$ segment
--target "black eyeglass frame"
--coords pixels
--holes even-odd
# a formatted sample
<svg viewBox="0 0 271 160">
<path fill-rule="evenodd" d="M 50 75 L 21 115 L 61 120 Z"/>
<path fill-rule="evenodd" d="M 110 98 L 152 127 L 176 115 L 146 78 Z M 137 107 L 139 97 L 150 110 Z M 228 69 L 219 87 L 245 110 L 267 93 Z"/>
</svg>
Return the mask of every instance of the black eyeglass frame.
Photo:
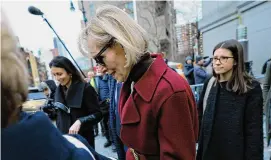
<svg viewBox="0 0 271 160">
<path fill-rule="evenodd" d="M 212 61 L 214 64 L 217 60 L 221 63 L 220 64 L 228 63 L 227 62 L 229 58 L 233 58 L 235 57 L 224 56 L 223 57 L 217 58 L 218 57 L 214 57 L 213 56 Z M 225 62 L 222 63 L 221 60 L 221 58 L 225 58 Z"/>
<path fill-rule="evenodd" d="M 109 41 L 99 52 L 100 53 L 96 53 L 98 54 L 93 58 L 96 62 L 97 64 L 105 66 L 105 64 L 103 60 L 104 56 L 100 56 L 110 47 L 111 47 L 114 42 L 114 39 L 116 38 L 112 37 Z"/>
</svg>

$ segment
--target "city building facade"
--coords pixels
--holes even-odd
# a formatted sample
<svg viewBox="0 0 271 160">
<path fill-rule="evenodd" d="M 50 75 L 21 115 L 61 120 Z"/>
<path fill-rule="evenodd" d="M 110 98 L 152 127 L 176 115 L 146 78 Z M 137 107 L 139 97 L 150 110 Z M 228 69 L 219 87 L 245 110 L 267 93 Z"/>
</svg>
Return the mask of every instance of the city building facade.
<svg viewBox="0 0 271 160">
<path fill-rule="evenodd" d="M 87 19 L 91 19 L 95 14 L 96 10 L 100 5 L 109 4 L 114 5 L 122 9 L 138 22 L 143 28 L 147 31 L 149 39 L 149 48 L 148 48 L 150 52 L 163 52 L 168 59 L 173 60 L 176 53 L 177 49 L 176 33 L 174 24 L 176 23 L 176 16 L 175 11 L 173 5 L 174 1 L 83 1 L 83 3 L 80 0 L 78 3 L 80 10 L 82 10 L 82 4 L 83 4 L 86 16 Z M 82 20 L 82 27 L 85 26 Z"/>
<path fill-rule="evenodd" d="M 22 47 L 20 47 L 20 51 L 23 55 L 27 65 L 27 69 L 29 74 L 29 86 L 32 87 L 38 87 L 40 83 L 40 82 L 44 81 L 48 79 L 47 70 L 47 68 L 44 62 L 41 62 L 39 57 L 35 56 L 32 51 L 29 50 Z"/>
<path fill-rule="evenodd" d="M 270 19 L 271 11 L 271 1 L 202 1 L 202 12 L 203 16 L 201 21 L 199 21 L 199 29 L 203 34 L 203 53 L 208 56 L 212 56 L 212 52 L 215 45 L 220 42 L 226 40 L 231 39 L 235 39 L 240 40 L 238 37 L 237 30 L 241 25 L 245 26 L 245 32 L 244 32 L 247 42 L 245 46 L 246 51 L 245 56 L 246 61 L 253 61 L 253 73 L 257 75 L 261 73 L 262 66 L 265 61 L 270 58 L 271 52 L 271 41 L 270 37 L 271 33 L 271 23 Z"/>
<path fill-rule="evenodd" d="M 192 23 L 190 23 L 179 25 L 181 24 L 176 24 L 175 27 L 176 27 L 177 45 L 177 58 L 180 62 L 184 62 L 186 56 L 190 56 L 194 58 L 195 56 L 199 55 L 203 55 L 203 43 L 202 34 L 198 29 L 198 23 L 196 22 Z"/>
<path fill-rule="evenodd" d="M 53 38 L 54 48 L 57 49 L 58 55 L 61 56 L 68 57 L 69 56 L 63 45 L 57 37 L 55 37 Z"/>
</svg>

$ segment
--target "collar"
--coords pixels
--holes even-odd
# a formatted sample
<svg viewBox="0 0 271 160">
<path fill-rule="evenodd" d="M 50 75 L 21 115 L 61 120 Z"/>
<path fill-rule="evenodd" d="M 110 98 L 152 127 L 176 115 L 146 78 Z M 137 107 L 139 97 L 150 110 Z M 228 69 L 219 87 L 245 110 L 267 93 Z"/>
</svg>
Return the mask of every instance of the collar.
<svg viewBox="0 0 271 160">
<path fill-rule="evenodd" d="M 57 87 L 56 92 L 55 98 L 55 102 L 59 102 L 65 104 L 69 107 L 74 108 L 81 108 L 82 101 L 84 92 L 84 90 L 86 83 L 78 81 L 77 82 L 73 82 L 70 86 L 67 91 L 66 96 L 65 95 L 62 90 L 63 86 L 59 85 L 59 87 Z"/>
<path fill-rule="evenodd" d="M 166 71 L 168 67 L 162 58 L 156 58 L 149 68 L 144 74 L 138 81 L 139 82 L 135 83 L 134 87 L 136 91 L 145 101 L 150 102 L 153 96 L 159 82 L 163 75 Z"/>
<path fill-rule="evenodd" d="M 146 52 L 148 53 L 146 53 L 142 56 L 137 64 L 135 64 L 131 70 L 131 71 L 127 79 L 131 82 L 132 82 L 136 83 L 144 74 L 146 72 L 153 61 L 153 60 L 150 55 L 150 53 Z"/>
</svg>

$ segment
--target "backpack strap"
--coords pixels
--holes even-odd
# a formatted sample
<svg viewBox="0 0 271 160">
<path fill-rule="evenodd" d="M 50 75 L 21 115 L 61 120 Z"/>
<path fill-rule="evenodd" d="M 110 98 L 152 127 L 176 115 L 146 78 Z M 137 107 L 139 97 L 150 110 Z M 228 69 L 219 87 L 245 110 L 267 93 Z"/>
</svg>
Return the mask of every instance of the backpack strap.
<svg viewBox="0 0 271 160">
<path fill-rule="evenodd" d="M 209 96 L 210 91 L 214 83 L 216 78 L 215 77 L 211 77 L 211 78 L 208 83 L 207 86 L 204 96 L 203 103 L 203 115 L 205 110 L 206 109 L 207 101 L 207 100 Z"/>
</svg>

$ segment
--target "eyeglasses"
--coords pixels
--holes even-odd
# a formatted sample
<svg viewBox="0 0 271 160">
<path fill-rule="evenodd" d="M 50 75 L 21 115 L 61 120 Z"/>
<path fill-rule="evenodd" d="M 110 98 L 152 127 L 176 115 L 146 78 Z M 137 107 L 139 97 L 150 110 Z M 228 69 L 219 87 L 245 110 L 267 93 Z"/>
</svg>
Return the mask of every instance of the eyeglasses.
<svg viewBox="0 0 271 160">
<path fill-rule="evenodd" d="M 111 38 L 109 41 L 100 51 L 94 58 L 94 60 L 95 60 L 97 64 L 104 66 L 105 66 L 105 64 L 103 60 L 104 56 L 101 55 L 104 53 L 110 46 L 111 48 L 112 43 L 113 45 L 114 39 L 115 38 Z"/>
<path fill-rule="evenodd" d="M 227 63 L 228 59 L 231 58 L 235 58 L 233 57 L 221 56 L 220 58 L 216 57 L 213 57 L 213 58 L 212 62 L 215 63 L 218 61 L 222 64 Z"/>
</svg>

